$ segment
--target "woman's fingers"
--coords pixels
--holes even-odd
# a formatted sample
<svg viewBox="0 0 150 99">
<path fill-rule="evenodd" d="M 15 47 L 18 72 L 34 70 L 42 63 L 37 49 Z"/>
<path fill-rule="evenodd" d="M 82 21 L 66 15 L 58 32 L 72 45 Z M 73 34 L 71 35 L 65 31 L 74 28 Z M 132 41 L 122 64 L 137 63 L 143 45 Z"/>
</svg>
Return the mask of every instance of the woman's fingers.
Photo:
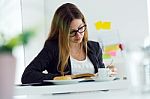
<svg viewBox="0 0 150 99">
<path fill-rule="evenodd" d="M 109 68 L 111 71 L 110 76 L 113 76 L 117 74 L 117 68 L 113 65 L 108 65 L 107 68 Z"/>
</svg>

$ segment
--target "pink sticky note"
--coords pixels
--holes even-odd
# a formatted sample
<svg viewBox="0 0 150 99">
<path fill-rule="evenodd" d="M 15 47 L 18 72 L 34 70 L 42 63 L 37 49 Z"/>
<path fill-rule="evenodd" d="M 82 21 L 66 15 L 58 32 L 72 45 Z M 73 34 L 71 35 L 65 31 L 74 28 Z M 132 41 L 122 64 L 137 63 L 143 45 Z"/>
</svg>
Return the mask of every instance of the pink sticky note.
<svg viewBox="0 0 150 99">
<path fill-rule="evenodd" d="M 106 53 L 108 53 L 108 54 L 112 56 L 116 56 L 116 52 L 115 51 L 111 51 Z"/>
</svg>

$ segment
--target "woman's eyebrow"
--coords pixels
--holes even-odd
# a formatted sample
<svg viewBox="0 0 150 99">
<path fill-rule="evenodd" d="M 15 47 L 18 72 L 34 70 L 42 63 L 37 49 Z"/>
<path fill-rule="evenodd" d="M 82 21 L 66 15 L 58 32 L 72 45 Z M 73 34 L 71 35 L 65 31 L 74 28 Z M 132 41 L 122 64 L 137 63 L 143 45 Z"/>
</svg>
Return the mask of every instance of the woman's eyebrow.
<svg viewBox="0 0 150 99">
<path fill-rule="evenodd" d="M 82 22 L 78 27 L 77 31 L 83 24 Z M 77 29 L 71 29 L 73 31 Z"/>
</svg>

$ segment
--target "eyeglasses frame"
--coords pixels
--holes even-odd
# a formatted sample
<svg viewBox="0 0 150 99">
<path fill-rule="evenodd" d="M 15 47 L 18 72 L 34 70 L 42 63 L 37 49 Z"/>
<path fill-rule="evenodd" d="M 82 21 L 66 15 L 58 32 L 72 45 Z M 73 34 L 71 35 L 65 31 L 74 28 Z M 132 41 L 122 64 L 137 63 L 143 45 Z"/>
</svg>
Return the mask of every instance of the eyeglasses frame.
<svg viewBox="0 0 150 99">
<path fill-rule="evenodd" d="M 74 37 L 77 33 L 81 33 L 80 34 L 84 32 L 85 32 L 87 25 L 86 24 L 84 25 L 81 27 L 80 27 L 76 30 L 71 31 L 70 34 L 73 34 L 74 32 L 74 35 L 69 37 Z M 81 32 L 78 31 L 82 28 L 85 27 L 85 30 Z"/>
</svg>

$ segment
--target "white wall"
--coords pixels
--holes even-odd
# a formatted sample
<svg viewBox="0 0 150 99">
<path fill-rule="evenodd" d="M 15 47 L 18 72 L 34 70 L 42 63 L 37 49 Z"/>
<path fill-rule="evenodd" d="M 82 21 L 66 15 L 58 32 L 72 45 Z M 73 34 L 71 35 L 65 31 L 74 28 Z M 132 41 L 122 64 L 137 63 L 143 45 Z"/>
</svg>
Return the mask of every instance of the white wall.
<svg viewBox="0 0 150 99">
<path fill-rule="evenodd" d="M 147 1 L 145 0 L 94 0 L 96 1 L 90 0 L 81 0 L 60 0 L 59 2 L 57 1 L 45 0 L 46 4 L 46 24 L 47 30 L 45 31 L 49 31 L 48 28 L 49 30 L 50 21 L 57 7 L 61 5 L 66 2 L 71 2 L 77 5 L 85 15 L 87 20 L 89 33 L 89 39 L 99 40 L 100 36 L 101 38 L 101 33 L 106 32 L 106 33 L 110 32 L 110 34 L 113 33 L 118 32 L 120 36 L 121 41 L 125 43 L 126 45 L 130 47 L 131 46 L 134 48 L 136 48 L 142 45 L 143 43 L 144 38 L 148 35 L 148 26 L 147 7 Z M 108 21 L 112 22 L 112 29 L 109 31 L 96 31 L 94 23 L 99 20 L 104 21 Z"/>
<path fill-rule="evenodd" d="M 36 31 L 35 37 L 32 40 L 25 48 L 25 68 L 28 65 L 39 52 L 42 48 L 46 37 L 45 36 L 46 32 L 45 34 L 45 22 L 44 5 L 44 0 L 22 0 L 22 9 L 23 27 L 23 31 L 30 29 L 35 29 Z"/>
<path fill-rule="evenodd" d="M 147 5 L 148 13 L 148 17 L 149 29 L 149 36 L 150 34 L 150 0 L 147 0 Z"/>
</svg>

